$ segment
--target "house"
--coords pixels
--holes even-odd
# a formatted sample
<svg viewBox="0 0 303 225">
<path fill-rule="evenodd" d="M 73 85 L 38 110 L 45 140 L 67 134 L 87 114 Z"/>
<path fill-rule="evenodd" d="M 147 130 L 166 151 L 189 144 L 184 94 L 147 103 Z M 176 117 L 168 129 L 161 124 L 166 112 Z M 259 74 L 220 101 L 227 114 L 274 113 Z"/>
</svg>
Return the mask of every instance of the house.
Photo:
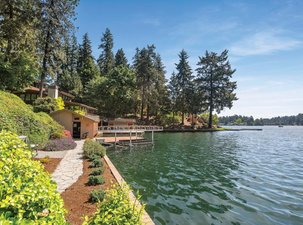
<svg viewBox="0 0 303 225">
<path fill-rule="evenodd" d="M 96 136 L 98 132 L 98 128 L 100 120 L 98 115 L 96 115 L 97 109 L 93 107 L 77 102 L 72 102 L 76 97 L 64 91 L 60 91 L 58 85 L 48 85 L 44 84 L 43 87 L 43 97 L 48 97 L 55 98 L 61 97 L 64 102 L 65 109 L 56 111 L 49 114 L 51 117 L 60 124 L 65 127 L 65 129 L 71 132 L 73 138 L 92 138 Z M 32 104 L 39 96 L 39 87 L 31 86 L 26 88 L 21 92 L 15 92 L 24 102 L 28 104 Z"/>
<path fill-rule="evenodd" d="M 85 137 L 91 138 L 95 137 L 98 133 L 98 125 L 100 121 L 99 116 L 97 115 L 90 114 L 86 114 L 82 115 L 74 111 L 66 109 L 62 109 L 64 110 L 60 110 L 50 113 L 50 116 L 60 124 L 65 127 L 66 130 L 70 131 L 74 139 L 75 138 L 87 138 Z"/>
<path fill-rule="evenodd" d="M 75 96 L 63 91 L 59 91 L 59 87 L 55 85 L 51 85 L 47 86 L 46 84 L 44 85 L 43 86 L 43 97 L 49 97 L 56 98 L 61 97 L 65 103 L 68 102 L 72 102 L 75 97 Z M 14 92 L 14 94 L 15 94 L 21 98 L 26 104 L 33 104 L 35 100 L 39 97 L 39 88 L 35 86 L 29 86 L 22 91 Z"/>
</svg>

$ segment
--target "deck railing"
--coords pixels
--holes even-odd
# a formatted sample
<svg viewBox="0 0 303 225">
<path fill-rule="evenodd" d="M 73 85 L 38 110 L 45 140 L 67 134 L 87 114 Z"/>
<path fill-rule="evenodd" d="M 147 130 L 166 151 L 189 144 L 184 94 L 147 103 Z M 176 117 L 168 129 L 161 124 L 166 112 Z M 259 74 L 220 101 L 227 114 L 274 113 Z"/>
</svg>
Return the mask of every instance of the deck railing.
<svg viewBox="0 0 303 225">
<path fill-rule="evenodd" d="M 111 132 L 118 131 L 163 131 L 163 127 L 161 126 L 143 126 L 135 125 L 133 126 L 101 126 L 99 127 L 99 131 L 113 131 Z"/>
</svg>

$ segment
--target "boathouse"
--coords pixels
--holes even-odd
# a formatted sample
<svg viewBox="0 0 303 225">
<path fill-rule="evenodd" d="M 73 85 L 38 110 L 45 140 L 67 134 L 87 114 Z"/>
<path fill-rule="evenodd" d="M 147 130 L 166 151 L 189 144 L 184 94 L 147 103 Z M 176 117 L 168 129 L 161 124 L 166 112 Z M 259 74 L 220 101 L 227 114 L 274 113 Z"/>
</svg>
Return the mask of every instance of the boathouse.
<svg viewBox="0 0 303 225">
<path fill-rule="evenodd" d="M 66 109 L 62 109 L 64 110 L 59 110 L 51 113 L 50 116 L 56 121 L 60 124 L 65 127 L 66 130 L 70 131 L 74 139 L 75 138 L 91 138 L 95 137 L 98 133 L 98 124 L 100 120 L 98 115 L 86 114 L 82 115 L 74 111 Z"/>
</svg>

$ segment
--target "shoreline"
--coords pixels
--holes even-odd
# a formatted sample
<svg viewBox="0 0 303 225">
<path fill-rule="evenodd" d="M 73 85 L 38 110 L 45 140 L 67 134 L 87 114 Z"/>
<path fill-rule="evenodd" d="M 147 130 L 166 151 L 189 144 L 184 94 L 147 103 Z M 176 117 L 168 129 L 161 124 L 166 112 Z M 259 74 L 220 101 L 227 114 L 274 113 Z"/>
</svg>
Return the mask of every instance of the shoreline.
<svg viewBox="0 0 303 225">
<path fill-rule="evenodd" d="M 215 128 L 211 129 L 179 129 L 163 129 L 162 133 L 163 132 L 172 133 L 193 132 L 211 132 L 228 131 L 261 131 L 264 129 L 258 128 Z"/>
</svg>

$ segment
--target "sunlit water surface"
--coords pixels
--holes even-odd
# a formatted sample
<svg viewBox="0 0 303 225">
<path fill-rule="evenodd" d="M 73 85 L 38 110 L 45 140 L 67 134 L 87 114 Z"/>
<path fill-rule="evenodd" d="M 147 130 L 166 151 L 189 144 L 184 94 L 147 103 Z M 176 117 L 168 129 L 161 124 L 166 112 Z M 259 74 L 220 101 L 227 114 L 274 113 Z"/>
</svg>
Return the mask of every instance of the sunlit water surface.
<svg viewBox="0 0 303 225">
<path fill-rule="evenodd" d="M 155 135 L 155 146 L 139 149 L 107 151 L 110 158 L 129 184 L 142 195 L 142 199 L 146 204 L 146 209 L 156 224 L 258 224 L 262 225 L 271 224 L 303 224 L 303 127 L 262 127 L 264 131 L 253 131 L 202 133 L 159 133 Z"/>
</svg>

